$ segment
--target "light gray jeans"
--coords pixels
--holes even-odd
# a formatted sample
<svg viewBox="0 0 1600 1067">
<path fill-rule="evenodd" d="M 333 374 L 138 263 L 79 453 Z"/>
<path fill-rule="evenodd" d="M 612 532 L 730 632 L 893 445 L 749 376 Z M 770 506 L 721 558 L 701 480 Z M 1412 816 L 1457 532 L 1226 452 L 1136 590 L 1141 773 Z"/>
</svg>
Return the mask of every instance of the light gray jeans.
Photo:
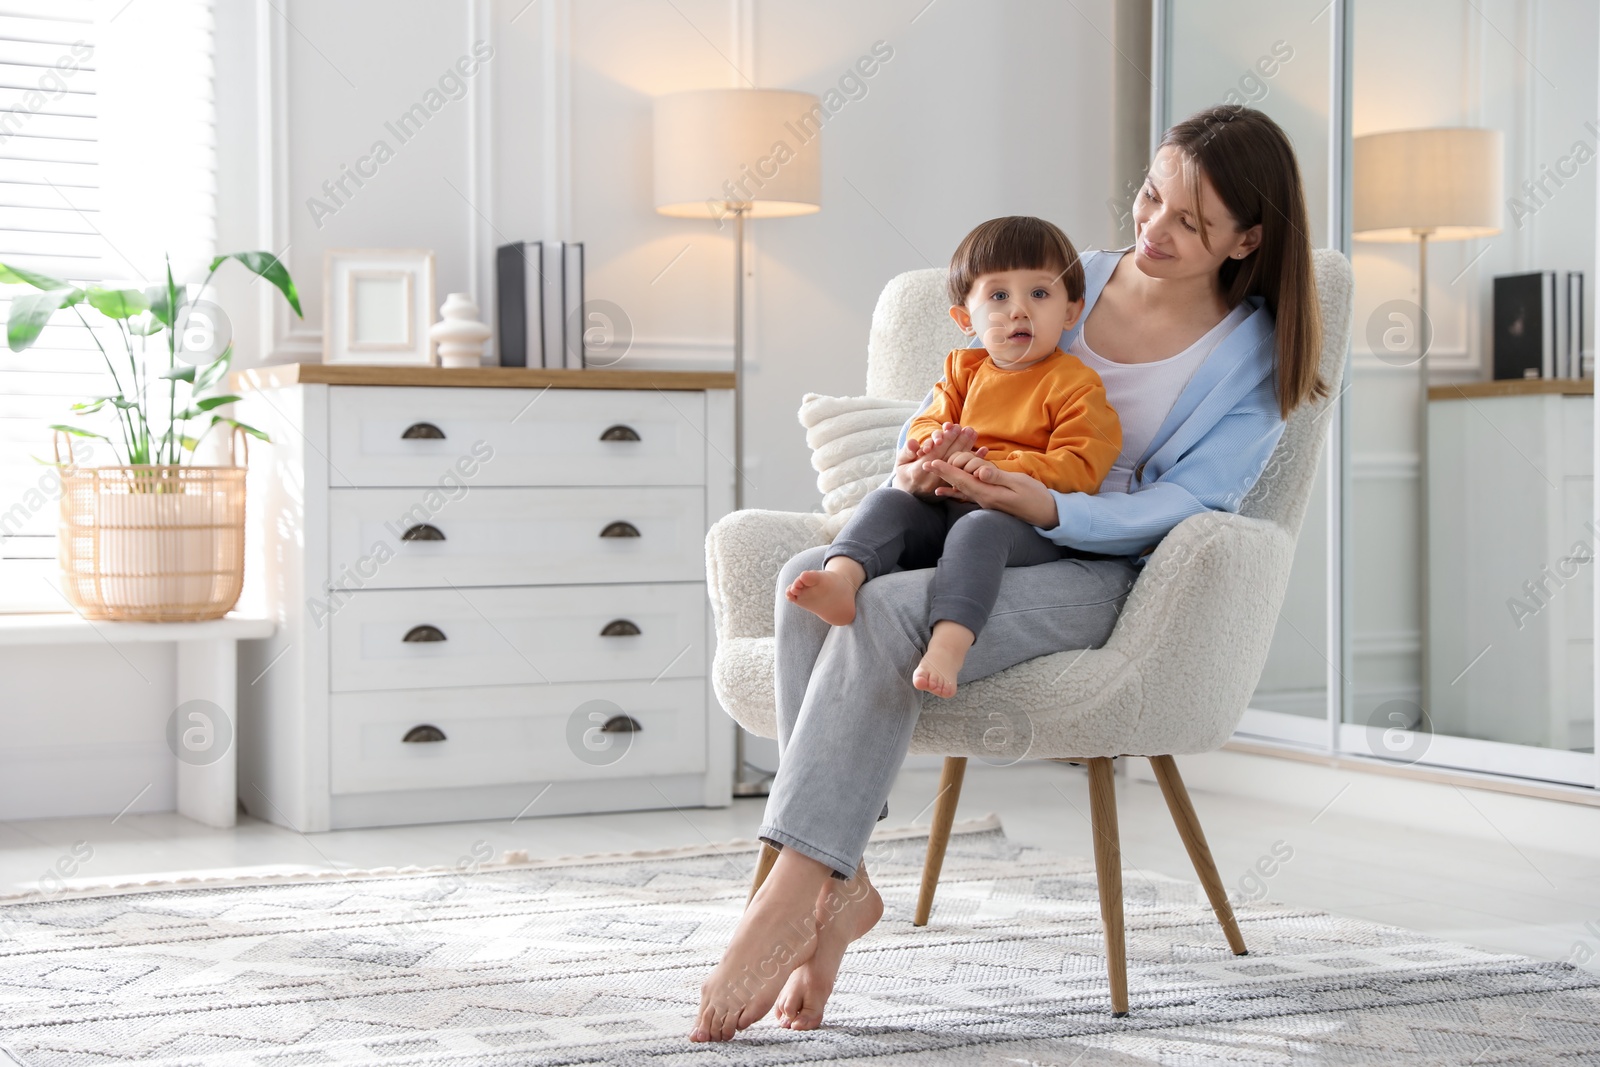
<svg viewBox="0 0 1600 1067">
<path fill-rule="evenodd" d="M 850 625 L 834 627 L 787 599 L 783 592 L 802 570 L 820 569 L 829 546 L 818 546 L 797 554 L 781 569 L 776 586 L 776 700 L 780 761 L 757 836 L 778 848 L 790 847 L 831 867 L 836 878 L 849 878 L 857 870 L 875 822 L 887 815 L 887 798 L 909 746 L 925 695 L 910 683 L 930 637 L 929 602 L 933 568 L 891 571 L 863 584 L 857 595 L 857 616 Z M 1005 571 L 991 617 L 969 652 L 957 681 L 964 684 L 1036 657 L 1065 650 L 1098 647 L 1108 638 L 1138 571 L 1130 559 L 1071 557 Z"/>
</svg>

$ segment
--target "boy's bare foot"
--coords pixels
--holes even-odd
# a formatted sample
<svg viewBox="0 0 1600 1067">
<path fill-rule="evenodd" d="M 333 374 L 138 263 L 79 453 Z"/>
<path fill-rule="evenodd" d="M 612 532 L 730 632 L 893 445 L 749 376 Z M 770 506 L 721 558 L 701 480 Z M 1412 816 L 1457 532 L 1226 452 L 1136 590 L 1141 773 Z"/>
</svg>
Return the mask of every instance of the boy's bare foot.
<svg viewBox="0 0 1600 1067">
<path fill-rule="evenodd" d="M 856 612 L 855 600 L 857 585 L 845 575 L 833 570 L 806 570 L 798 575 L 786 592 L 787 598 L 810 611 L 831 625 L 847 625 L 854 620 Z"/>
<path fill-rule="evenodd" d="M 912 681 L 913 687 L 943 698 L 953 697 L 957 690 L 957 677 L 975 637 L 971 630 L 950 620 L 941 620 L 935 623 L 925 655 L 914 670 Z"/>
<path fill-rule="evenodd" d="M 842 959 L 849 944 L 862 936 L 880 920 L 884 909 L 881 896 L 868 879 L 864 863 L 855 878 L 845 883 L 831 877 L 819 896 L 816 913 L 819 929 L 816 948 L 812 956 L 791 974 L 775 1004 L 774 1016 L 786 1028 L 805 1030 L 821 1027 L 825 1003 L 831 994 Z"/>
<path fill-rule="evenodd" d="M 811 958 L 818 944 L 816 914 L 806 909 L 812 891 L 806 890 L 807 900 L 785 900 L 772 893 L 763 894 L 772 884 L 770 876 L 743 913 L 723 958 L 701 985 L 701 1004 L 689 1040 L 697 1042 L 730 1040 L 736 1033 L 767 1015 L 792 970 Z"/>
</svg>

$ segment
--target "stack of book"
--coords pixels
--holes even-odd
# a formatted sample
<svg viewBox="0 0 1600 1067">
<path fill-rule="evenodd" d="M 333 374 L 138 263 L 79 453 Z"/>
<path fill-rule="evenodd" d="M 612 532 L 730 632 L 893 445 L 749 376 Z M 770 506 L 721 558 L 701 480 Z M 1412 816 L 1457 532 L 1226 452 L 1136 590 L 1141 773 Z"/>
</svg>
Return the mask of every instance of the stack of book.
<svg viewBox="0 0 1600 1067">
<path fill-rule="evenodd" d="M 1495 379 L 1548 378 L 1584 378 L 1585 316 L 1584 273 L 1545 271 L 1495 277 L 1493 283 L 1493 370 Z"/>
<path fill-rule="evenodd" d="M 586 366 L 583 335 L 584 274 L 582 242 L 542 241 L 519 241 L 498 247 L 496 261 L 499 365 L 506 366 L 581 369 Z"/>
</svg>

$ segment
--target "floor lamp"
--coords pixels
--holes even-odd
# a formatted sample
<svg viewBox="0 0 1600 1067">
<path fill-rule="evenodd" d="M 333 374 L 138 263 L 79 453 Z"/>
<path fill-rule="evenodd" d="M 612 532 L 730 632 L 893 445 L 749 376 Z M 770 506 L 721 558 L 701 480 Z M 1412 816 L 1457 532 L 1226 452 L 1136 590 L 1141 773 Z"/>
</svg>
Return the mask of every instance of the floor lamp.
<svg viewBox="0 0 1600 1067">
<path fill-rule="evenodd" d="M 1429 647 L 1428 356 L 1433 340 L 1428 310 L 1427 250 L 1430 242 L 1491 236 L 1500 232 L 1503 179 L 1503 137 L 1500 130 L 1453 127 L 1398 130 L 1355 137 L 1353 144 L 1353 237 L 1359 241 L 1418 242 L 1417 386 L 1419 550 L 1419 617 L 1421 660 L 1421 705 L 1427 715 L 1431 667 Z M 1388 363 L 1413 363 L 1405 352 L 1375 352 Z M 1382 319 L 1373 325 L 1386 334 L 1390 322 Z"/>
<path fill-rule="evenodd" d="M 744 507 L 744 225 L 746 218 L 766 218 L 808 214 L 820 210 L 820 129 L 824 112 L 816 95 L 798 91 L 758 89 L 705 89 L 675 93 L 656 98 L 653 108 L 655 210 L 667 216 L 713 220 L 720 231 L 725 218 L 734 220 L 734 438 L 734 509 Z M 745 779 L 744 730 L 736 727 L 735 796 L 765 795 L 771 774 L 753 781 Z"/>
</svg>

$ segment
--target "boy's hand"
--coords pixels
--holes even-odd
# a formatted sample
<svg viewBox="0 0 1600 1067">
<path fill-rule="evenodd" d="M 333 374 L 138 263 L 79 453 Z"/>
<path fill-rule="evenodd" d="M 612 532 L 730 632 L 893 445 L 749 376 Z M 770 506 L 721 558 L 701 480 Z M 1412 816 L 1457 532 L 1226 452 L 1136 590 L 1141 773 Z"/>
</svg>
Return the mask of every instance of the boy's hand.
<svg viewBox="0 0 1600 1067">
<path fill-rule="evenodd" d="M 895 457 L 894 486 L 919 496 L 931 496 L 939 486 L 947 483 L 926 465 L 933 460 L 943 460 L 958 453 L 969 452 L 977 434 L 975 429 L 948 422 L 922 440 L 910 439 Z M 981 447 L 976 454 L 981 457 L 988 450 Z"/>
<path fill-rule="evenodd" d="M 948 457 L 946 461 L 955 467 L 983 480 L 989 480 L 988 476 L 981 474 L 981 469 L 986 467 L 997 469 L 995 464 L 983 457 L 987 451 L 986 447 L 975 452 L 965 451 L 957 452 Z"/>
</svg>

